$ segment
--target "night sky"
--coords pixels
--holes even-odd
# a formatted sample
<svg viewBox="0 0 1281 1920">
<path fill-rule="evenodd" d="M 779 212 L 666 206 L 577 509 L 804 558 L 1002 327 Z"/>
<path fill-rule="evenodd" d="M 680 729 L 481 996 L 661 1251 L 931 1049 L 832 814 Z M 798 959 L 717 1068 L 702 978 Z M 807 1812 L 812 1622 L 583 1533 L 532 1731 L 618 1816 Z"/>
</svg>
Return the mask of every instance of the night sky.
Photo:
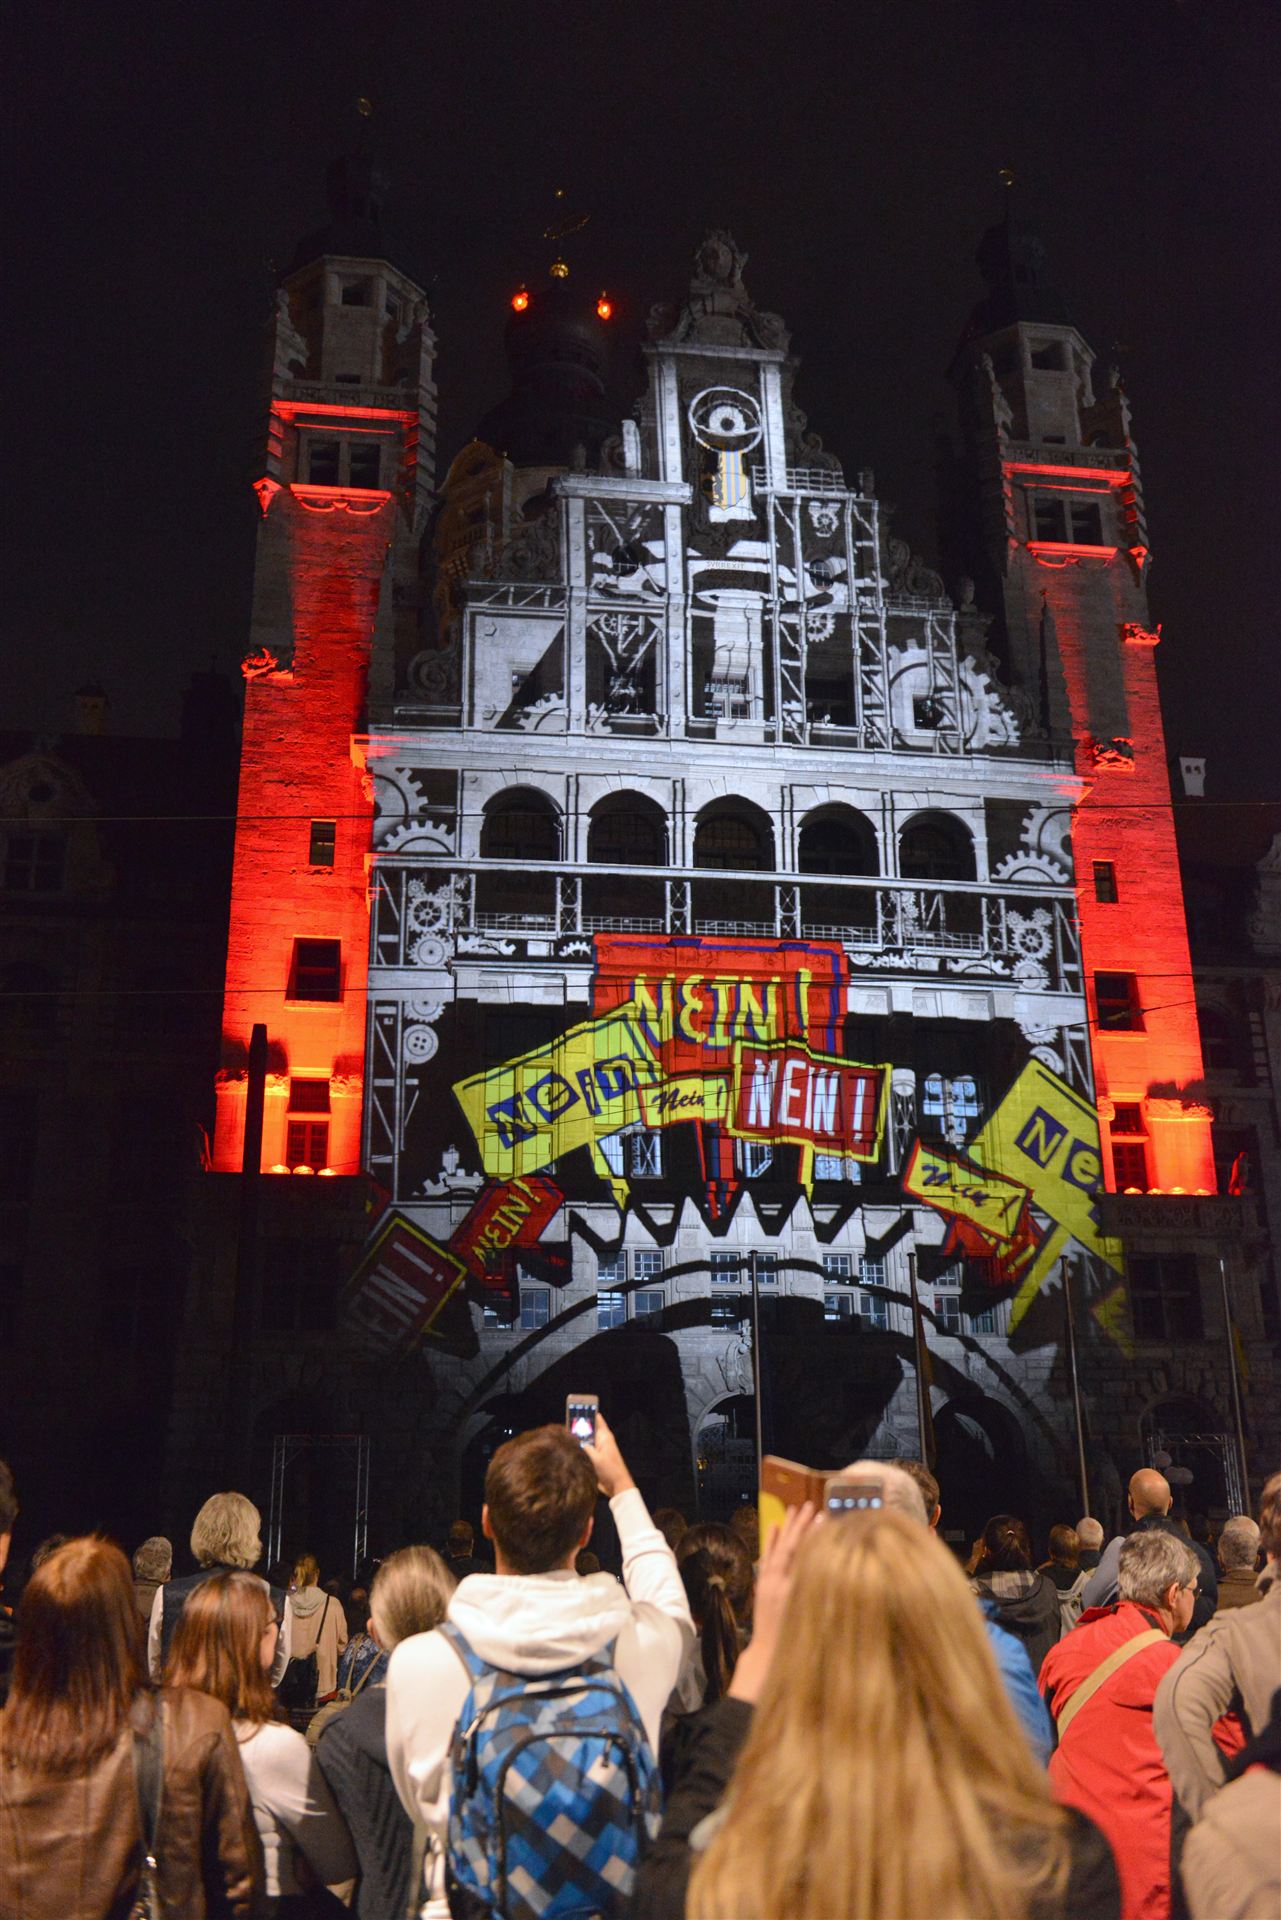
<svg viewBox="0 0 1281 1920">
<path fill-rule="evenodd" d="M 849 474 L 871 466 L 897 533 L 935 554 L 935 422 L 950 409 L 943 373 L 981 285 L 972 252 L 1004 204 L 997 170 L 1011 168 L 1076 322 L 1104 360 L 1119 359 L 1133 400 L 1153 552 L 1151 587 L 1170 749 L 1208 753 L 1212 795 L 1281 793 L 1276 595 L 1278 393 L 1280 9 L 1270 0 L 1160 0 L 1051 6 L 1043 0 L 831 0 L 826 7 L 492 0 L 485 6 L 316 4 L 77 5 L 48 0 L 10 13 L 5 173 L 9 186 L 3 723 L 58 731 L 77 683 L 105 683 L 119 731 L 171 731 L 186 674 L 213 661 L 232 671 L 246 645 L 259 455 L 262 338 L 274 279 L 323 212 L 324 168 L 355 128 L 354 99 L 370 95 L 393 177 L 389 253 L 429 286 L 439 344 L 442 467 L 506 387 L 500 339 L 512 287 L 544 273 L 551 253 L 540 237 L 557 184 L 594 217 L 569 256 L 575 272 L 614 295 L 620 374 L 625 372 L 651 302 L 682 290 L 702 230 L 726 224 L 750 256 L 746 282 L 759 304 L 783 313 L 803 362 L 797 398 Z"/>
</svg>

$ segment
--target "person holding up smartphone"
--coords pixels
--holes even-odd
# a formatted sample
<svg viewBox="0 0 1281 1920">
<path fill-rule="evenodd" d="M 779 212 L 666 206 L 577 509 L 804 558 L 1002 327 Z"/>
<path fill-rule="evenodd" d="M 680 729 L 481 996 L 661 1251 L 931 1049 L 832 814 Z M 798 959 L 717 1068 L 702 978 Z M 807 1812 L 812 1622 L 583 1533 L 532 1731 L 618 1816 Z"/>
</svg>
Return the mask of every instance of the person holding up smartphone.
<svg viewBox="0 0 1281 1920">
<path fill-rule="evenodd" d="M 451 1628 L 481 1662 L 508 1675 L 564 1674 L 612 1648 L 612 1663 L 633 1699 L 651 1750 L 657 1753 L 661 1715 L 695 1631 L 672 1550 L 652 1521 L 595 1396 L 572 1396 L 567 1426 L 545 1426 L 516 1436 L 497 1450 L 486 1475 L 482 1530 L 495 1549 L 496 1572 L 467 1576 L 452 1596 L 444 1626 L 401 1642 L 392 1654 L 387 1681 L 387 1753 L 393 1780 L 409 1816 L 433 1838 L 435 1868 L 429 1891 L 443 1897 L 451 1792 L 450 1752 L 454 1728 L 470 1690 L 469 1672 L 447 1632 Z M 622 1583 L 608 1573 L 577 1577 L 574 1560 L 590 1539 L 598 1493 L 608 1498 L 622 1553 Z M 592 1437 L 570 1429 L 590 1421 Z"/>
</svg>

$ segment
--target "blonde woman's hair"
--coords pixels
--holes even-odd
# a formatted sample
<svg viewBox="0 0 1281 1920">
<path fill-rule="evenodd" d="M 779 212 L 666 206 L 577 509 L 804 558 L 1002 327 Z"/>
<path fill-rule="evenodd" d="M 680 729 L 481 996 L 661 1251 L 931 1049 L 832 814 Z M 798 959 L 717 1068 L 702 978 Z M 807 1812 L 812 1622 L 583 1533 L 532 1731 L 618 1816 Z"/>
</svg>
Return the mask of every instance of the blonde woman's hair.
<svg viewBox="0 0 1281 1920">
<path fill-rule="evenodd" d="M 727 1794 L 727 1815 L 694 1868 L 685 1909 L 689 1920 L 898 1920 L 910 1915 L 937 1915 L 956 1920 L 1025 1920 L 1033 1895 L 1055 1897 L 1067 1880 L 1067 1816 L 1053 1802 L 1008 1698 L 989 1647 L 982 1617 L 957 1563 L 932 1532 L 898 1513 L 883 1511 L 828 1521 L 811 1534 L 800 1551 L 776 1654 Z"/>
<path fill-rule="evenodd" d="M 247 1570 L 254 1566 L 262 1555 L 261 1519 L 258 1509 L 246 1496 L 234 1491 L 211 1495 L 200 1509 L 193 1524 L 190 1540 L 191 1552 L 201 1567 L 221 1565 Z"/>
<path fill-rule="evenodd" d="M 412 1546 L 397 1551 L 382 1563 L 374 1577 L 370 1595 L 370 1611 L 379 1643 L 388 1651 L 413 1634 L 431 1630 L 443 1619 L 457 1581 L 439 1554 L 428 1546 Z"/>
<path fill-rule="evenodd" d="M 293 1567 L 292 1582 L 294 1588 L 301 1589 L 317 1584 L 319 1579 L 319 1564 L 315 1557 L 307 1552 L 298 1557 Z"/>
</svg>

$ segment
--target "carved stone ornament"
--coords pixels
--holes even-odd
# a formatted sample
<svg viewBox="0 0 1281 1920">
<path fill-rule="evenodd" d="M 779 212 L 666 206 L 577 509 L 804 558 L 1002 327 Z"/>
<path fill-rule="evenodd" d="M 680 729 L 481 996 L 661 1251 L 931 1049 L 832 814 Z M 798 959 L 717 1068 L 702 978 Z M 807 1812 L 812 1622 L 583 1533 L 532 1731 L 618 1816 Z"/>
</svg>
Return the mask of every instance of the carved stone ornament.
<svg viewBox="0 0 1281 1920">
<path fill-rule="evenodd" d="M 268 648 L 264 647 L 246 654 L 241 659 L 241 672 L 248 681 L 282 671 L 282 662 Z"/>
<path fill-rule="evenodd" d="M 1122 624 L 1121 633 L 1124 643 L 1154 647 L 1161 641 L 1161 622 L 1151 631 L 1138 623 L 1128 622 Z"/>
<path fill-rule="evenodd" d="M 1089 748 L 1094 765 L 1098 768 L 1122 771 L 1134 771 L 1134 749 L 1131 740 L 1119 737 L 1104 739 L 1090 739 Z"/>
<path fill-rule="evenodd" d="M 449 705 L 456 704 L 459 697 L 459 658 L 456 646 L 451 645 L 444 648 L 424 650 L 415 655 L 408 665 L 407 676 L 410 687 L 424 696 L 429 704 Z"/>
<path fill-rule="evenodd" d="M 927 567 L 912 551 L 908 543 L 890 536 L 885 543 L 885 565 L 891 593 L 943 601 L 948 599 L 941 574 Z"/>
</svg>

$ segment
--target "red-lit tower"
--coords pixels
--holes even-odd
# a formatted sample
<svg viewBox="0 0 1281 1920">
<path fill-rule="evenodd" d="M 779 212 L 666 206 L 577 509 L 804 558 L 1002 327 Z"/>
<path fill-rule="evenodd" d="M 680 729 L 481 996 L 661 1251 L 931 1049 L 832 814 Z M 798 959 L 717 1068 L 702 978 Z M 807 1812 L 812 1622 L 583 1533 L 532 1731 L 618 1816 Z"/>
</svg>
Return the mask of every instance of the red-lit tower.
<svg viewBox="0 0 1281 1920">
<path fill-rule="evenodd" d="M 372 803 L 351 749 L 371 710 L 389 699 L 397 647 L 412 648 L 417 621 L 418 547 L 433 480 L 435 428 L 434 340 L 423 290 L 385 259 L 380 223 L 384 181 L 367 144 L 333 164 L 328 179 L 329 221 L 303 243 L 278 290 L 271 339 L 270 394 L 263 464 L 255 487 L 262 513 L 258 534 L 232 890 L 214 1164 L 219 1171 L 238 1170 L 242 1161 L 249 1038 L 255 1022 L 266 1023 L 269 1047 L 262 1162 L 264 1170 L 359 1171 L 368 941 L 367 876 Z"/>
<path fill-rule="evenodd" d="M 1051 738 L 1072 737 L 1077 770 L 1090 783 L 1074 818 L 1072 835 L 1106 1180 L 1111 1189 L 1214 1191 L 1215 1179 L 1167 766 L 1146 589 L 1149 555 L 1139 467 L 1125 391 L 1114 369 L 1100 381 L 1093 353 L 1044 277 L 1043 250 L 1035 235 L 1009 219 L 986 234 L 977 257 L 988 286 L 954 363 L 978 514 L 970 549 L 1000 616 L 1009 665 Z"/>
</svg>

